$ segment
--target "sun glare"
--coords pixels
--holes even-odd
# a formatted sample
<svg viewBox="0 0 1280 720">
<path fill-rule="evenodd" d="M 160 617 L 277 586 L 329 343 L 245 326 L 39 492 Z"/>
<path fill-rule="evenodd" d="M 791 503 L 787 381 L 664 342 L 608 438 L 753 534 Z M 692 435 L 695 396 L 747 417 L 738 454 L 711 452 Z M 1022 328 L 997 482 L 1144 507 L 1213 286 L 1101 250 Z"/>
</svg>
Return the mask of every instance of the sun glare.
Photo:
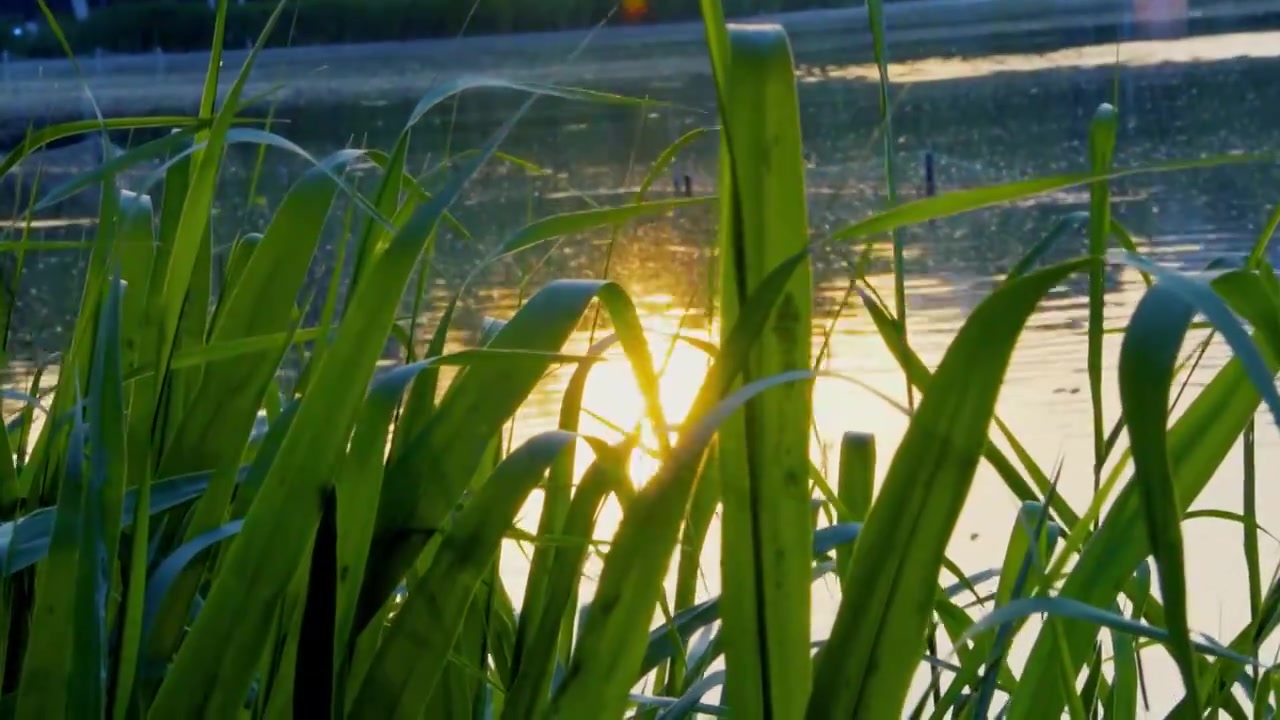
<svg viewBox="0 0 1280 720">
<path fill-rule="evenodd" d="M 658 443 L 656 431 L 647 420 L 643 398 L 631 367 L 619 350 L 610 354 L 610 359 L 592 370 L 584 390 L 584 412 L 580 422 L 579 431 L 615 442 L 638 428 L 641 446 L 632 456 L 630 471 L 634 482 L 641 485 L 657 471 L 659 462 L 654 456 Z M 651 330 L 646 336 L 657 369 L 660 373 L 659 396 L 665 418 L 670 426 L 672 440 L 679 425 L 685 418 L 706 376 L 710 360 L 705 353 L 686 342 L 676 341 L 669 334 Z M 580 475 L 592 461 L 591 453 L 585 452 L 577 455 L 577 470 Z"/>
<path fill-rule="evenodd" d="M 632 480 L 641 486 L 657 472 L 660 462 L 656 455 L 658 443 L 656 433 L 645 413 L 644 402 L 631 367 L 617 346 L 610 351 L 608 360 L 593 368 L 585 387 L 579 431 L 616 443 L 624 434 L 639 431 L 641 447 L 633 453 L 630 468 Z M 837 377 L 820 377 L 814 382 L 813 415 L 822 444 L 813 443 L 812 454 L 815 463 L 833 468 L 838 461 L 840 436 L 848 430 L 876 433 L 884 450 L 890 450 L 905 429 L 907 418 L 898 410 L 864 388 Z M 656 366 L 660 374 L 659 391 L 663 412 L 670 426 L 672 443 L 706 377 L 711 358 L 690 343 L 673 340 L 674 327 L 666 332 L 650 329 L 646 336 Z M 905 402 L 902 383 L 891 357 L 876 336 L 838 331 L 831 348 L 834 372 L 847 376 L 855 376 L 899 402 Z M 592 453 L 584 447 L 575 460 L 579 478 L 593 460 Z"/>
</svg>

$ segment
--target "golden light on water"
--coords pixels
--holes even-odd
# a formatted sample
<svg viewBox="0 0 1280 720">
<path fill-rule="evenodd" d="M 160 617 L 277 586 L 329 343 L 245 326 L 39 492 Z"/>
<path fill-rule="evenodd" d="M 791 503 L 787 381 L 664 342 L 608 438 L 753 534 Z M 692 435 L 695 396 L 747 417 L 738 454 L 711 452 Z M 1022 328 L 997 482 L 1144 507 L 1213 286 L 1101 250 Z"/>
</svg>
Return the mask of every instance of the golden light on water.
<svg viewBox="0 0 1280 720">
<path fill-rule="evenodd" d="M 832 375 L 818 377 L 813 384 L 812 409 L 816 434 L 810 455 L 819 468 L 836 468 L 840 437 L 847 431 L 875 433 L 882 441 L 882 459 L 906 430 L 907 416 L 876 393 L 905 405 L 905 383 L 879 336 L 863 332 L 849 332 L 842 322 L 826 352 Z M 633 453 L 629 470 L 633 481 L 640 487 L 659 470 L 656 432 L 646 415 L 644 400 L 631 366 L 617 345 L 607 353 L 608 360 L 593 367 L 585 386 L 579 432 L 615 443 L 623 438 L 623 433 L 639 432 L 641 447 Z M 646 317 L 646 339 L 659 374 L 659 398 L 674 441 L 677 430 L 685 420 L 704 381 L 712 358 L 693 344 L 673 339 L 677 333 L 715 343 L 720 330 L 680 331 L 678 315 L 660 314 Z M 586 444 L 576 458 L 576 473 L 580 477 L 594 459 Z M 818 353 L 823 341 L 820 333 L 813 338 L 813 356 Z M 847 380 L 856 376 L 858 383 Z"/>
<path fill-rule="evenodd" d="M 630 469 L 632 480 L 640 486 L 658 470 L 660 462 L 651 451 L 658 446 L 656 431 L 647 420 L 644 401 L 631 366 L 620 353 L 611 353 L 611 359 L 594 367 L 584 389 L 584 410 L 580 426 L 580 432 L 615 442 L 623 438 L 619 431 L 634 432 L 638 427 L 641 448 L 633 453 Z M 710 362 L 709 356 L 689 343 L 674 340 L 670 333 L 651 329 L 645 334 L 657 368 L 660 373 L 659 397 L 667 422 L 675 429 L 684 421 L 705 378 Z M 582 474 L 593 459 L 588 451 L 577 456 L 577 472 Z"/>
<path fill-rule="evenodd" d="M 1172 40 L 1139 40 L 1065 48 L 1049 52 L 994 54 L 977 57 L 935 57 L 894 62 L 893 79 L 895 84 L 939 81 L 983 77 L 1004 72 L 1029 72 L 1066 69 L 1106 68 L 1119 64 L 1126 67 L 1147 67 L 1163 64 L 1189 65 L 1228 60 L 1273 58 L 1280 55 L 1280 34 L 1272 30 L 1215 35 L 1193 36 Z M 821 82 L 834 79 L 858 79 L 872 81 L 878 79 L 878 68 L 873 64 L 861 63 L 838 67 L 809 68 L 801 71 L 800 82 Z"/>
</svg>

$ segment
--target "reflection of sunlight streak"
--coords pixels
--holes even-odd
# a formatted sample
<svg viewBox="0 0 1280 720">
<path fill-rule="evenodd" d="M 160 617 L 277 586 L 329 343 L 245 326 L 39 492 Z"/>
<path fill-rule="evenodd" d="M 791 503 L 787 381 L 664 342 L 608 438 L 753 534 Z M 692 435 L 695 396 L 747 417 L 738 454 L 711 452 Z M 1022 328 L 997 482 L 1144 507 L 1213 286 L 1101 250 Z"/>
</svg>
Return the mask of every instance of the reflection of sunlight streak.
<svg viewBox="0 0 1280 720">
<path fill-rule="evenodd" d="M 1091 501 L 1092 432 L 1089 425 L 1087 392 L 1072 392 L 1084 384 L 1082 305 L 1077 295 L 1065 294 L 1045 300 L 1015 350 L 996 409 L 1028 453 L 1046 471 L 1057 457 L 1066 461 L 1059 493 L 1079 511 Z M 811 444 L 811 457 L 835 487 L 842 433 L 854 431 L 874 434 L 877 446 L 875 482 L 879 489 L 908 425 L 908 418 L 876 393 L 902 403 L 906 385 L 900 369 L 857 301 L 832 322 L 830 309 L 815 317 L 814 355 L 822 343 L 822 331 L 832 325 L 829 354 L 820 370 L 842 376 L 817 378 L 812 396 L 816 440 Z M 637 485 L 649 480 L 658 469 L 654 429 L 647 424 L 643 400 L 621 348 L 615 345 L 587 377 L 580 431 L 614 442 L 638 427 L 645 449 L 634 452 L 629 469 Z M 978 467 L 947 547 L 947 556 L 968 573 L 998 566 L 1020 504 L 988 462 Z M 671 333 L 679 332 L 684 312 L 668 297 L 649 296 L 636 302 L 656 366 L 663 369 L 658 389 L 667 419 L 675 427 L 684 422 L 707 371 L 709 357 L 686 342 L 672 344 Z M 925 366 L 935 370 L 968 313 L 954 305 L 976 286 L 960 274 L 938 274 L 912 286 L 912 346 Z M 1188 568 L 1202 582 L 1225 588 L 1243 570 L 1213 555 L 1234 538 L 1231 527 L 1206 524 L 1196 528 L 1200 556 L 1189 559 Z M 532 397 L 517 428 L 517 441 L 554 425 L 571 367 L 555 372 Z M 713 516 L 700 558 L 695 602 L 720 594 L 721 529 L 718 514 Z M 839 606 L 839 585 L 828 577 L 812 585 L 812 639 L 826 637 Z M 522 601 L 532 546 L 507 543 L 500 559 L 502 580 L 517 605 Z M 1105 338 L 1104 407 L 1110 421 L 1120 411 L 1115 365 L 1121 335 Z M 1227 471 L 1197 500 L 1198 507 L 1235 508 L 1240 480 Z M 1107 313 L 1119 321 L 1140 299 L 1143 287 L 1133 272 L 1126 272 L 1109 296 L 1115 304 Z M 1208 629 L 1208 603 L 1247 609 L 1243 595 L 1212 591 L 1196 599 L 1195 624 Z M 607 543 L 617 530 L 623 512 L 612 498 L 601 508 L 593 531 L 595 540 Z M 576 605 L 589 603 L 603 565 L 594 552 L 586 564 Z M 533 493 L 518 522 L 520 529 L 535 533 L 542 506 L 542 494 Z M 589 448 L 580 444 L 575 469 L 581 474 L 593 459 Z M 665 583 L 669 598 L 674 588 L 679 551 L 674 552 Z M 719 335 L 715 325 L 682 332 L 699 340 Z M 840 302 L 844 285 L 836 282 L 823 293 L 828 304 Z M 1027 652 L 1021 639 L 1011 646 L 1010 659 L 1021 663 Z M 578 352 L 588 343 L 586 332 L 576 334 L 566 350 Z M 1221 367 L 1228 353 L 1220 349 L 1206 366 Z M 1009 455 L 1009 444 L 992 428 L 993 441 Z M 880 275 L 869 278 L 875 287 L 886 288 L 890 278 Z M 1258 449 L 1274 457 L 1276 444 L 1273 439 Z M 657 611 L 650 627 L 662 623 Z"/>
<path fill-rule="evenodd" d="M 1053 69 L 1110 67 L 1117 63 L 1117 44 L 1101 44 L 1034 54 L 1013 54 L 955 58 L 933 58 L 894 62 L 894 83 L 904 83 L 975 78 L 1002 72 L 1026 72 Z M 1188 37 L 1175 40 L 1148 40 L 1119 43 L 1120 65 L 1128 67 L 1145 67 L 1167 63 L 1187 64 L 1248 58 L 1270 58 L 1280 55 L 1280 32 L 1248 32 L 1242 33 Z M 851 79 L 874 80 L 878 78 L 878 70 L 875 65 L 860 64 L 831 69 L 801 71 L 801 82 L 817 82 L 833 79 Z"/>
<path fill-rule="evenodd" d="M 632 433 L 641 422 L 639 439 L 644 449 L 657 447 L 656 431 L 645 419 L 644 402 L 630 365 L 618 351 L 592 369 L 584 390 L 584 411 L 579 431 L 615 442 L 621 439 L 618 429 Z M 669 335 L 653 332 L 646 335 L 656 364 L 661 372 L 659 390 L 660 401 L 668 422 L 677 427 L 683 421 L 706 375 L 709 358 L 699 350 L 684 342 L 673 343 Z M 634 483 L 642 484 L 658 470 L 658 460 L 640 448 L 633 453 L 630 469 Z M 577 457 L 577 473 L 581 474 L 592 461 L 589 453 Z"/>
<path fill-rule="evenodd" d="M 829 370 L 852 377 L 872 388 L 875 392 L 838 377 L 820 377 L 814 382 L 813 415 L 820 444 L 815 442 L 811 452 L 813 461 L 821 467 L 837 467 L 840 436 L 847 431 L 875 433 L 881 444 L 883 460 L 906 428 L 906 416 L 877 395 L 876 391 L 898 401 L 904 393 L 904 383 L 878 335 L 848 332 L 847 328 L 838 328 L 832 344 Z M 645 416 L 644 402 L 630 366 L 619 350 L 610 351 L 608 361 L 600 363 L 592 370 L 585 387 L 580 432 L 614 442 L 638 428 L 641 447 L 633 453 L 630 468 L 633 481 L 639 486 L 655 474 L 660 463 L 653 449 L 658 445 L 655 431 Z M 705 378 L 710 360 L 706 354 L 686 342 L 674 342 L 667 333 L 651 332 L 646 336 L 660 371 L 659 396 L 668 421 L 676 429 L 684 421 Z M 590 451 L 577 455 L 575 472 L 579 477 L 593 461 Z M 814 337 L 814 354 L 822 342 L 820 337 Z"/>
<path fill-rule="evenodd" d="M 1091 500 L 1091 445 L 1087 393 L 1059 392 L 1082 385 L 1084 366 L 1080 300 L 1068 294 L 1046 299 L 1016 349 L 996 409 L 1033 459 L 1045 468 L 1057 457 L 1067 461 L 1059 492 L 1079 511 Z M 822 343 L 822 330 L 831 329 L 829 353 L 820 370 L 842 377 L 819 377 L 813 385 L 812 410 L 816 431 L 810 454 L 831 485 L 836 487 L 841 435 L 850 431 L 873 433 L 877 444 L 875 482 L 878 491 L 908 426 L 908 418 L 877 393 L 902 403 L 905 393 L 904 376 L 859 303 L 855 302 L 833 321 L 830 309 L 815 317 L 814 355 Z M 653 477 L 660 463 L 651 453 L 657 443 L 635 380 L 620 347 L 614 346 L 587 379 L 579 430 L 612 442 L 639 427 L 641 441 L 650 450 L 635 451 L 629 468 L 637 485 Z M 1019 503 L 988 463 L 979 465 L 946 551 L 948 557 L 968 573 L 999 566 Z M 682 314 L 667 297 L 660 302 L 637 302 L 656 366 L 661 370 L 671 351 L 658 387 L 665 414 L 674 427 L 683 423 L 704 378 L 710 359 L 684 341 L 672 346 L 671 333 L 679 332 Z M 912 286 L 912 346 L 925 366 L 935 370 L 966 317 L 954 298 L 973 291 L 974 283 L 957 274 L 941 274 Z M 524 437 L 554 422 L 571 368 L 556 372 L 531 399 L 528 420 L 522 420 L 517 434 Z M 696 603 L 720 594 L 721 529 L 718 513 L 712 517 L 698 567 Z M 839 584 L 828 577 L 811 585 L 811 639 L 827 636 L 840 602 Z M 512 542 L 500 557 L 503 582 L 517 605 L 523 597 L 532 546 L 517 547 Z M 1198 578 L 1224 588 L 1242 569 L 1208 557 L 1213 550 L 1197 542 L 1203 556 L 1193 568 Z M 1107 335 L 1104 404 L 1110 419 L 1120 410 L 1114 367 L 1121 335 Z M 1108 314 L 1122 315 L 1142 296 L 1142 283 L 1129 271 L 1111 295 L 1116 305 Z M 593 532 L 596 540 L 608 543 L 623 518 L 619 504 L 611 499 L 601 508 Z M 1229 477 L 1224 487 L 1210 486 L 1198 503 L 1205 507 L 1231 507 L 1240 482 Z M 577 606 L 591 602 L 603 564 L 594 552 L 585 565 Z M 520 529 L 536 531 L 543 498 L 535 492 L 521 514 Z M 1214 537 L 1219 552 L 1232 528 L 1207 524 L 1196 528 L 1197 537 Z M 1242 596 L 1211 592 L 1196 601 L 1239 607 Z M 674 553 L 664 582 L 669 599 L 675 586 L 678 551 Z M 1011 662 L 1024 662 L 1028 650 L 1022 637 L 1010 647 Z M 582 443 L 575 464 L 579 474 L 593 461 L 591 452 Z M 701 340 L 718 336 L 718 327 L 683 331 Z M 825 302 L 836 304 L 844 294 L 842 284 L 832 284 Z M 580 351 L 587 343 L 587 332 L 573 338 L 568 351 Z M 1218 608 L 1200 607 L 1195 622 L 1207 629 L 1206 611 Z M 869 279 L 878 288 L 887 287 L 890 278 L 879 274 Z M 992 430 L 993 440 L 1009 454 L 1008 444 Z M 927 672 L 917 676 L 917 692 L 928 680 Z M 650 627 L 659 627 L 662 615 L 656 611 Z M 1259 446 L 1260 450 L 1273 453 L 1275 445 Z M 1177 678 L 1161 669 L 1159 678 Z M 1210 364 L 1219 368 L 1224 357 Z"/>
<path fill-rule="evenodd" d="M 821 370 L 864 382 L 870 390 L 840 377 L 819 377 L 814 383 L 812 412 L 817 433 L 811 444 L 811 458 L 822 470 L 837 468 L 842 433 L 853 431 L 874 433 L 878 442 L 877 479 L 882 476 L 907 425 L 907 418 L 876 392 L 901 403 L 906 391 L 899 370 L 878 335 L 867 330 L 863 313 L 850 313 L 835 323 L 828 357 Z M 639 388 L 620 346 L 613 346 L 606 354 L 607 360 L 593 367 L 585 384 L 579 432 L 613 442 L 638 429 L 642 447 L 633 452 L 629 469 L 633 482 L 641 486 L 659 470 L 654 429 L 648 422 Z M 683 423 L 706 375 L 711 359 L 692 344 L 672 341 L 672 334 L 680 331 L 678 313 L 642 312 L 647 340 L 660 375 L 659 396 L 674 439 L 676 429 Z M 702 555 L 697 595 L 701 601 L 719 593 L 720 526 L 717 512 L 711 523 Z M 501 558 L 502 576 L 513 598 L 523 597 L 531 546 L 509 541 Z M 834 618 L 833 585 L 827 582 L 814 583 L 814 639 L 824 636 Z M 623 515 L 617 501 L 611 498 L 601 507 L 594 530 L 594 539 L 607 543 L 616 531 Z M 542 508 L 542 494 L 534 493 L 522 510 L 517 524 L 523 530 L 535 533 Z M 579 602 L 590 601 L 602 564 L 593 556 L 586 564 Z M 543 405 L 516 432 L 525 437 L 552 422 Z M 548 394 L 558 411 L 558 398 L 571 370 L 555 373 L 541 391 Z M 579 443 L 574 473 L 579 478 L 595 458 L 586 443 Z M 707 329 L 683 330 L 684 336 L 708 339 Z M 816 355 L 822 343 L 821 332 L 814 332 L 812 353 Z M 667 581 L 669 591 L 674 585 L 675 557 Z M 586 346 L 585 332 L 569 344 Z M 830 485 L 836 485 L 836 476 L 827 474 Z M 719 327 L 711 327 L 711 337 L 718 335 Z"/>
</svg>

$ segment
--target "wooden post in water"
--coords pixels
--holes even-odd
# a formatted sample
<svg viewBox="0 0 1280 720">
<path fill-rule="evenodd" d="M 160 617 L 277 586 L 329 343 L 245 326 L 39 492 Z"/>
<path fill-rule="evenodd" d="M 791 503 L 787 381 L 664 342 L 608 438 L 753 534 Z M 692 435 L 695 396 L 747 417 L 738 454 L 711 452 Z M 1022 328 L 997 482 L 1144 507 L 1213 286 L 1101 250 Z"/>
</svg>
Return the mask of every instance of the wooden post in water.
<svg viewBox="0 0 1280 720">
<path fill-rule="evenodd" d="M 936 194 L 936 181 L 934 159 L 933 151 L 927 150 L 924 156 L 925 184 L 925 195 L 930 198 Z"/>
<path fill-rule="evenodd" d="M 692 197 L 692 181 L 691 176 L 688 172 L 677 169 L 672 172 L 673 191 L 677 196 Z"/>
<path fill-rule="evenodd" d="M 926 197 L 933 197 L 936 193 L 936 176 L 935 169 L 934 154 L 932 150 L 926 150 L 924 157 L 924 171 L 925 177 L 924 192 Z M 932 227 L 935 223 L 935 219 L 930 219 L 928 224 Z"/>
</svg>

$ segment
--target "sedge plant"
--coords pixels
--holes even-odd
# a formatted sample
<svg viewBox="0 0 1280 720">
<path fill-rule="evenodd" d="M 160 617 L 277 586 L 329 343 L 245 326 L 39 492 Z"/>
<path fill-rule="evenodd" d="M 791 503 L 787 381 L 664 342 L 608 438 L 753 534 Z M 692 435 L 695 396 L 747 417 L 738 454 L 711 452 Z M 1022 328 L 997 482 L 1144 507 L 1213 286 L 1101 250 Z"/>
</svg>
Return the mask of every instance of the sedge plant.
<svg viewBox="0 0 1280 720">
<path fill-rule="evenodd" d="M 1121 175 L 1275 159 L 1265 154 L 1199 159 L 1133 169 L 1112 168 L 1110 109 L 1100 112 L 1090 170 L 901 202 L 832 234 L 828 242 L 851 243 L 925 221 L 1078 185 L 1092 189 L 1087 253 L 1046 267 L 1038 259 L 1065 234 L 1055 230 L 970 314 L 935 369 L 919 360 L 905 333 L 905 303 L 889 308 L 858 278 L 858 299 L 919 400 L 883 478 L 874 479 L 875 438 L 846 435 L 836 477 L 824 478 L 810 460 L 813 296 L 798 104 L 790 42 L 779 26 L 727 26 L 717 0 L 701 1 L 719 113 L 719 196 L 647 200 L 538 218 L 508 237 L 487 262 L 557 239 L 718 199 L 718 344 L 695 341 L 712 361 L 687 418 L 669 435 L 655 361 L 630 295 L 613 281 L 566 279 L 548 282 L 471 347 L 445 352 L 461 291 L 442 308 L 425 352 L 380 370 L 387 338 L 405 335 L 400 311 L 415 268 L 429 268 L 451 208 L 533 101 L 649 103 L 575 88 L 469 77 L 440 83 L 424 94 L 390 153 L 351 148 L 318 159 L 244 116 L 244 88 L 262 40 L 220 99 L 217 43 L 197 117 L 110 119 L 38 130 L 0 164 L 4 172 L 53 138 L 131 127 L 176 128 L 45 194 L 45 205 L 98 185 L 103 193 L 78 315 L 51 401 L 15 394 L 30 405 L 0 432 L 0 624 L 0 708 L 15 717 L 425 717 L 580 718 L 665 717 L 816 718 L 1138 716 L 1142 650 L 1157 643 L 1176 661 L 1182 682 L 1175 717 L 1271 715 L 1280 700 L 1272 668 L 1256 658 L 1280 618 L 1280 589 L 1262 584 L 1256 549 L 1250 559 L 1251 614 L 1226 643 L 1204 639 L 1189 627 L 1182 527 L 1192 504 L 1263 407 L 1280 419 L 1280 283 L 1265 258 L 1273 222 L 1245 263 L 1196 276 L 1152 264 L 1108 213 L 1107 182 Z M 1019 335 L 1047 293 L 1074 275 L 1090 278 L 1090 304 L 1104 302 L 1095 278 L 1111 263 L 1140 270 L 1151 284 L 1122 333 L 1119 421 L 1108 432 L 1102 407 L 1094 414 L 1098 488 L 1088 508 L 1072 508 L 994 410 Z M 209 218 L 229 143 L 303 156 L 309 163 L 264 226 L 240 233 L 216 285 Z M 529 99 L 480 148 L 454 156 L 450 176 L 429 193 L 405 167 L 411 130 L 422 117 L 460 92 L 487 88 L 525 93 Z M 660 468 L 641 488 L 628 475 L 635 436 L 614 444 L 580 431 L 584 384 L 607 347 L 619 344 L 641 390 Z M 965 575 L 945 554 L 979 465 L 990 465 L 1023 505 L 991 570 Z M 306 273 L 337 199 L 350 200 L 361 221 L 346 222 L 354 271 L 329 281 L 321 326 L 305 327 Z M 1231 347 L 1232 359 L 1170 420 L 1185 335 L 1199 316 Z M 535 491 L 543 497 L 524 596 L 513 598 L 496 566 L 517 514 Z M 557 426 L 508 449 L 505 429 L 550 371 L 568 372 Z M 602 504 L 613 498 L 623 508 L 594 593 L 580 613 L 577 603 Z M 722 595 L 698 602 L 691 590 L 714 513 L 720 512 Z M 810 582 L 835 573 L 842 591 L 830 636 L 811 642 Z M 611 332 L 583 354 L 566 352 L 569 335 L 600 307 Z M 163 160 L 141 193 L 119 190 L 113 176 L 146 159 Z M 379 181 L 367 197 L 345 179 L 356 162 L 376 165 Z M 279 381 L 286 353 L 303 349 L 297 382 Z M 1009 657 L 1013 636 L 1036 633 L 1025 662 Z M 1257 538 L 1257 502 L 1232 519 Z M 832 507 L 834 522 L 814 524 L 813 502 Z M 931 672 L 932 693 L 913 698 L 911 684 Z M 644 187 L 672 160 L 676 147 L 659 157 Z M 935 629 L 950 653 L 926 652 Z M 582 476 L 573 475 L 579 452 L 592 455 Z M 677 591 L 669 597 L 665 580 L 675 562 Z M 25 237 L 7 251 L 41 251 Z"/>
</svg>

